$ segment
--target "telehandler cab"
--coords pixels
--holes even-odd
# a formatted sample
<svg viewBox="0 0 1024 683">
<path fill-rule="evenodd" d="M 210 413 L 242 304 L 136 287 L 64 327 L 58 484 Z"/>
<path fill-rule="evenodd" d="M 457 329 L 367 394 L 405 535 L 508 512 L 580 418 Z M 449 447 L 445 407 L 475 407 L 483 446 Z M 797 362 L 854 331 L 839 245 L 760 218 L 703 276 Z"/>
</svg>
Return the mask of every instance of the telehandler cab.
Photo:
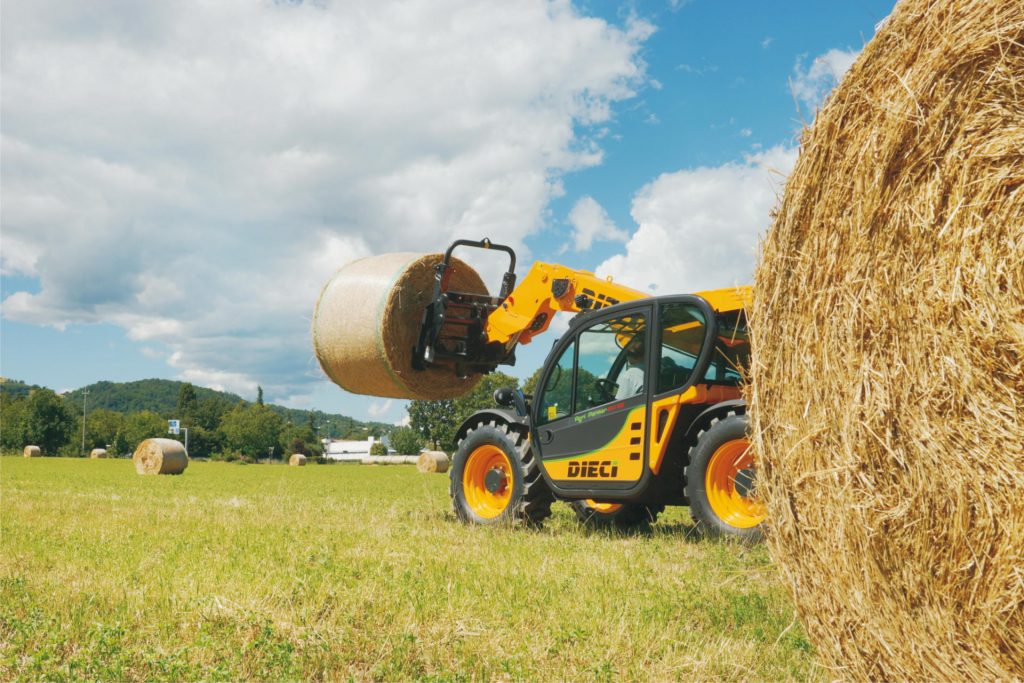
<svg viewBox="0 0 1024 683">
<path fill-rule="evenodd" d="M 552 346 L 532 396 L 507 388 L 494 392 L 498 407 L 474 413 L 458 428 L 449 488 L 456 514 L 466 522 L 486 524 L 520 521 L 539 523 L 548 516 L 554 500 L 568 501 L 581 520 L 626 527 L 653 522 L 667 505 L 688 505 L 694 522 L 705 534 L 759 538 L 765 511 L 753 495 L 754 469 L 747 438 L 748 422 L 740 384 L 750 351 L 744 309 L 752 295 L 749 287 L 653 297 L 584 271 L 536 262 L 517 287 L 513 249 L 486 241 L 456 240 L 436 267 L 433 296 L 425 311 L 414 355 L 415 367 L 449 365 L 459 374 L 491 372 L 500 364 L 513 364 L 515 347 L 546 331 L 556 311 L 576 312 L 567 332 Z M 511 261 L 497 298 L 448 290 L 452 251 L 460 246 L 504 251 Z"/>
</svg>

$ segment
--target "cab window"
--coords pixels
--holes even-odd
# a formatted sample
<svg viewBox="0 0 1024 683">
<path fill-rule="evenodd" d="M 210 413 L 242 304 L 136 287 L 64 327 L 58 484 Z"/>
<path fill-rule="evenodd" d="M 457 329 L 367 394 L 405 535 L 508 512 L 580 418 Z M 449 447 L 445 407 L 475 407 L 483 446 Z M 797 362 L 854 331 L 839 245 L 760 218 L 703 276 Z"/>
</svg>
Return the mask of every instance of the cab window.
<svg viewBox="0 0 1024 683">
<path fill-rule="evenodd" d="M 575 411 L 578 412 L 616 400 L 623 400 L 642 393 L 646 387 L 647 366 L 645 336 L 645 316 L 638 314 L 630 314 L 595 324 L 581 332 L 578 338 L 579 347 L 576 390 L 575 395 Z"/>
<path fill-rule="evenodd" d="M 657 382 L 657 394 L 680 388 L 688 384 L 703 347 L 706 331 L 706 322 L 704 314 L 700 308 L 692 304 L 680 303 L 661 304 L 660 311 L 661 322 L 660 355 Z"/>
<path fill-rule="evenodd" d="M 569 415 L 572 404 L 572 397 L 573 375 L 576 343 L 574 341 L 563 350 L 557 362 L 552 367 L 539 398 L 540 411 L 538 420 L 538 424 L 545 424 Z"/>
</svg>

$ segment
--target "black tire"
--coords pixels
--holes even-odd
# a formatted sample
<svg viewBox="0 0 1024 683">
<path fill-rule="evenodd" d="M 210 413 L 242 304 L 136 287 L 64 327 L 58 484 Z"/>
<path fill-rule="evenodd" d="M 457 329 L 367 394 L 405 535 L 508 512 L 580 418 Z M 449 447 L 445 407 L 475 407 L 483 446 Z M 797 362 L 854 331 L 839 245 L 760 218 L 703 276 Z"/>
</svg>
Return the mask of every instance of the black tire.
<svg viewBox="0 0 1024 683">
<path fill-rule="evenodd" d="M 755 526 L 734 525 L 725 520 L 715 511 L 706 488 L 708 466 L 719 449 L 731 443 L 747 439 L 749 435 L 749 418 L 744 414 L 734 414 L 711 424 L 699 434 L 696 442 L 689 452 L 689 463 L 686 469 L 686 495 L 689 501 L 690 513 L 699 531 L 707 537 L 731 537 L 753 542 L 763 539 L 763 521 Z M 743 498 L 749 500 L 745 492 L 752 484 L 752 472 L 747 477 L 751 481 L 743 483 L 743 490 L 740 494 Z"/>
<path fill-rule="evenodd" d="M 625 503 L 613 511 L 602 511 L 592 506 L 588 501 L 582 500 L 568 501 L 570 505 L 580 523 L 598 526 L 611 527 L 621 530 L 628 530 L 642 528 L 654 523 L 665 507 L 664 505 L 653 505 L 637 503 Z"/>
<path fill-rule="evenodd" d="M 456 516 L 463 522 L 486 525 L 521 523 L 540 525 L 551 513 L 551 504 L 555 500 L 540 471 L 540 464 L 529 446 L 525 431 L 508 424 L 492 420 L 486 423 L 480 423 L 469 429 L 463 439 L 458 442 L 449 474 L 450 480 L 450 494 Z M 468 495 L 464 485 L 466 467 L 474 453 L 478 453 L 481 447 L 495 447 L 501 451 L 511 465 L 511 481 L 503 481 L 503 491 L 511 489 L 507 505 L 499 514 L 492 516 L 481 515 L 471 503 L 472 493 Z"/>
</svg>

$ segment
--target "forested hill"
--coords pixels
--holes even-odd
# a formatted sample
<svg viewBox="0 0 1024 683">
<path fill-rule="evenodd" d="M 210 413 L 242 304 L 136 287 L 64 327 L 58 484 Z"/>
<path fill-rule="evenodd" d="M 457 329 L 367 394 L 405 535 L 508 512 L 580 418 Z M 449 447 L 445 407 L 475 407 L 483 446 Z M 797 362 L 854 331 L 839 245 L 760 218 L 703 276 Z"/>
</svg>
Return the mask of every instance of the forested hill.
<svg viewBox="0 0 1024 683">
<path fill-rule="evenodd" d="M 63 394 L 65 400 L 80 409 L 83 398 L 83 390 L 88 389 L 86 400 L 89 411 L 104 408 L 118 413 L 129 414 L 145 411 L 151 411 L 165 417 L 174 417 L 177 410 L 179 395 L 184 382 L 161 379 L 148 379 L 123 383 L 103 381 Z M 268 404 L 268 408 L 292 424 L 301 425 L 309 422 L 311 414 L 315 424 L 330 423 L 332 432 L 336 437 L 357 428 L 368 427 L 375 433 L 388 433 L 394 426 L 389 424 L 376 422 L 363 422 L 348 416 L 326 413 L 317 410 L 309 411 Z M 235 394 L 193 385 L 198 402 L 217 401 L 230 407 L 249 402 Z M 14 380 L 4 378 L 0 385 L 1 390 L 14 396 L 27 395 L 30 390 L 38 387 Z"/>
<path fill-rule="evenodd" d="M 101 381 L 64 394 L 64 398 L 76 404 L 82 404 L 84 388 L 88 390 L 87 402 L 89 409 L 105 408 L 117 412 L 128 414 L 146 410 L 162 414 L 173 413 L 177 407 L 178 398 L 183 382 L 160 379 L 147 379 L 138 381 L 123 383 Z M 232 405 L 244 402 L 240 396 L 230 393 L 194 386 L 197 400 L 204 400 L 218 398 Z"/>
</svg>

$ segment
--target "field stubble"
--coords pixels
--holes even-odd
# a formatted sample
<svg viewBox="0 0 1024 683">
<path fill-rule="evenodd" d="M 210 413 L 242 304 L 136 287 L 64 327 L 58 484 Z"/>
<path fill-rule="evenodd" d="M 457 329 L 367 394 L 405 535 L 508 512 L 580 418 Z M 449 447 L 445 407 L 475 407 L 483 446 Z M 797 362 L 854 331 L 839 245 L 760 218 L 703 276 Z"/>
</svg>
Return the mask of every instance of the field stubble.
<svg viewBox="0 0 1024 683">
<path fill-rule="evenodd" d="M 421 475 L 412 467 L 317 466 L 302 468 L 193 462 L 182 476 L 138 477 L 129 461 L 3 458 L 0 557 L 0 679 L 196 679 L 523 680 L 807 679 L 823 677 L 764 548 L 695 540 L 685 510 L 670 510 L 650 533 L 628 534 L 580 528 L 563 505 L 542 530 L 477 528 L 459 525 L 450 512 L 446 476 Z"/>
</svg>

